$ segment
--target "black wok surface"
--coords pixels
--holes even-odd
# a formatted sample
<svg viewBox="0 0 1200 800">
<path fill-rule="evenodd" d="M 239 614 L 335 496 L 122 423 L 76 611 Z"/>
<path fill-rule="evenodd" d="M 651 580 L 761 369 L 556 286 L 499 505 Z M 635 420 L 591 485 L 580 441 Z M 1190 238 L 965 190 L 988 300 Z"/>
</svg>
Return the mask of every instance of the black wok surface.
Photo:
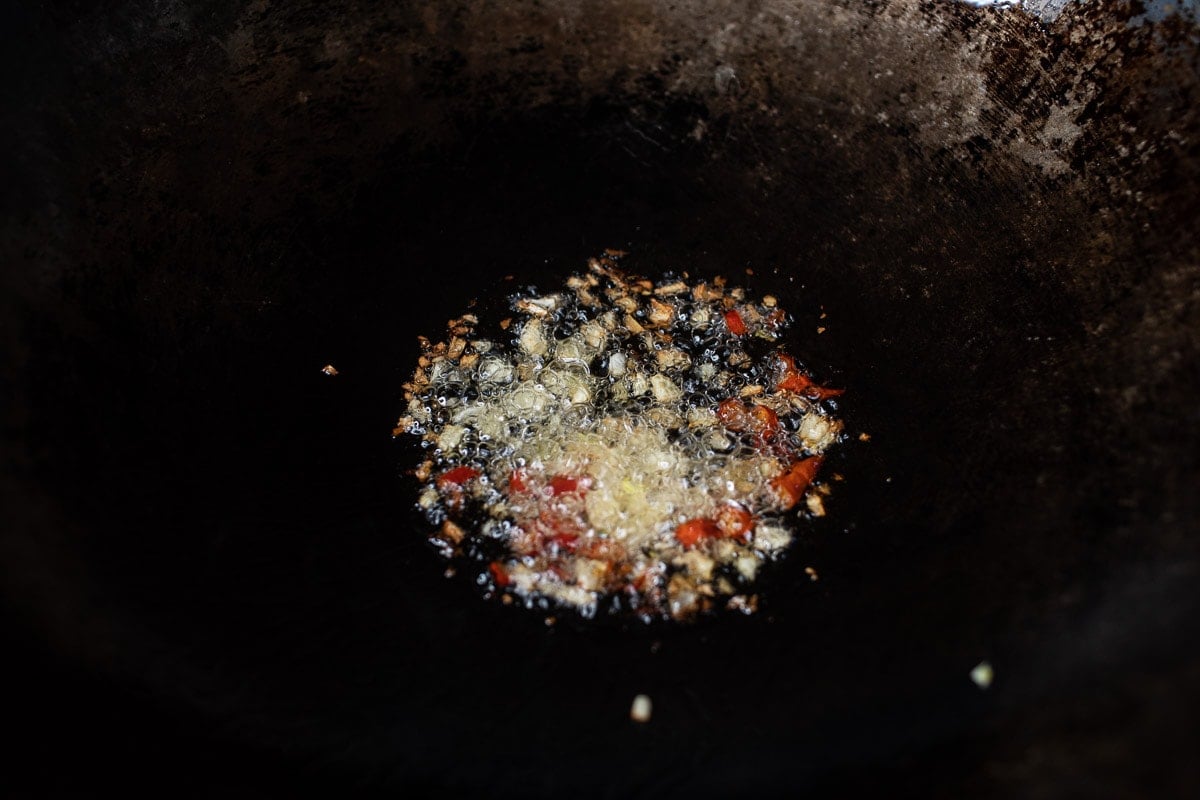
<svg viewBox="0 0 1200 800">
<path fill-rule="evenodd" d="M 427 790 L 470 795 L 649 795 L 891 791 L 954 796 L 1182 796 L 1197 785 L 1194 714 L 1200 689 L 1197 516 L 1198 336 L 1196 29 L 1188 12 L 1142 22 L 1143 8 L 1109 3 L 1039 19 L 1024 11 L 904 3 L 810 4 L 447 5 L 436 10 L 332 3 L 49 6 L 21 13 L 9 53 L 38 68 L 9 89 L 12 174 L 5 193 L 3 535 L 5 634 L 23 674 L 10 699 L 26 739 L 12 778 L 25 797 L 109 787 L 144 793 L 286 795 Z M 763 615 L 668 628 L 544 625 L 540 616 L 483 602 L 465 581 L 446 580 L 415 516 L 405 446 L 389 437 L 420 333 L 433 334 L 472 300 L 532 282 L 549 289 L 605 246 L 629 249 L 634 270 L 726 274 L 796 313 L 796 348 L 848 390 L 843 413 L 872 440 L 843 448 L 831 511 L 770 578 Z M 629 701 L 643 691 L 656 703 L 649 726 L 628 722 Z M 996 666 L 996 684 L 983 693 L 967 675 L 984 658 Z"/>
</svg>

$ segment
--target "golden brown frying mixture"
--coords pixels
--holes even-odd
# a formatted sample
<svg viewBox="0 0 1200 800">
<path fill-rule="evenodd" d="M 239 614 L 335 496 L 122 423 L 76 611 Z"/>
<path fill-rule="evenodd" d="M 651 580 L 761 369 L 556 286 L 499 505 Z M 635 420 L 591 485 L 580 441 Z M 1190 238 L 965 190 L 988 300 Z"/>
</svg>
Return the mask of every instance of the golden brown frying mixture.
<svg viewBox="0 0 1200 800">
<path fill-rule="evenodd" d="M 654 282 L 617 269 L 621 254 L 611 250 L 554 293 L 521 292 L 509 299 L 512 313 L 490 338 L 479 334 L 480 320 L 471 313 L 450 321 L 447 340 L 435 344 L 422 337 L 418 367 L 406 389 L 407 411 L 393 433 L 420 436 L 428 457 L 413 471 L 423 485 L 417 504 L 437 529 L 432 538 L 446 557 L 467 556 L 487 565 L 481 577 L 489 592 L 536 607 L 566 606 L 590 617 L 602 610 L 644 619 L 684 619 L 719 606 L 751 614 L 758 606 L 753 584 L 761 566 L 787 549 L 799 518 L 823 515 L 826 485 L 816 482 L 824 453 L 841 438 L 842 422 L 833 415 L 839 390 L 821 387 L 778 342 L 791 320 L 769 294 L 756 302 L 721 280 L 691 283 L 677 276 Z"/>
</svg>

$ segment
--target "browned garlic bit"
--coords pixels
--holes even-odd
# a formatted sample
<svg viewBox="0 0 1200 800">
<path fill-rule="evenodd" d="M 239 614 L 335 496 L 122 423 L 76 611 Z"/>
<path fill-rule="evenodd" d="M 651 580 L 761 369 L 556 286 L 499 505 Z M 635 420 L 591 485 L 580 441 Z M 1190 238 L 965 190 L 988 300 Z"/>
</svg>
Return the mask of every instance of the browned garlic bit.
<svg viewBox="0 0 1200 800">
<path fill-rule="evenodd" d="M 492 338 L 481 334 L 474 314 L 450 320 L 446 342 L 424 339 L 417 370 L 405 387 L 406 411 L 393 432 L 419 437 L 428 457 L 413 471 L 423 485 L 417 504 L 437 530 L 431 538 L 446 557 L 465 556 L 487 565 L 480 578 L 490 592 L 535 608 L 570 607 L 588 618 L 603 610 L 643 619 L 684 619 L 717 607 L 753 614 L 759 604 L 752 588 L 763 564 L 779 557 L 792 541 L 797 520 L 825 515 L 829 484 L 815 483 L 823 454 L 842 438 L 843 423 L 834 416 L 839 390 L 823 388 L 779 344 L 790 319 L 772 295 L 754 303 L 741 288 L 727 288 L 723 279 L 692 283 L 673 275 L 657 283 L 618 270 L 619 252 L 609 251 L 555 293 L 520 292 L 509 301 L 513 315 L 501 321 Z"/>
</svg>

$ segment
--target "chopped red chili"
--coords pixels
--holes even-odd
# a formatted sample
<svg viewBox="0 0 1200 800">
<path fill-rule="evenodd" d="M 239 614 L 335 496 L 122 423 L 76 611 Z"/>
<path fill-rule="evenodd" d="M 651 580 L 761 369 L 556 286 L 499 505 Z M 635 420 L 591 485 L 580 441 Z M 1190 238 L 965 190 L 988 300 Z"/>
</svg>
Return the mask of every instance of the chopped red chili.
<svg viewBox="0 0 1200 800">
<path fill-rule="evenodd" d="M 777 414 L 771 409 L 762 405 L 755 405 L 751 411 L 753 418 L 753 431 L 764 439 L 768 439 L 774 436 L 778 431 L 780 427 L 780 423 Z"/>
<path fill-rule="evenodd" d="M 843 389 L 834 389 L 814 386 L 809 389 L 808 396 L 813 399 L 821 400 L 842 395 L 846 391 Z"/>
<path fill-rule="evenodd" d="M 676 539 L 686 547 L 693 547 L 705 538 L 715 538 L 721 536 L 721 530 L 713 520 L 705 518 L 697 518 L 685 522 L 679 525 L 675 532 Z"/>
<path fill-rule="evenodd" d="M 480 471 L 468 466 L 460 466 L 451 469 L 438 476 L 435 480 L 436 485 L 441 488 L 451 485 L 459 486 L 480 476 Z"/>
<path fill-rule="evenodd" d="M 803 497 L 809 485 L 815 477 L 823 459 L 817 455 L 793 463 L 787 472 L 771 480 L 771 487 L 775 498 L 784 510 L 788 510 L 794 507 Z"/>
<path fill-rule="evenodd" d="M 729 429 L 736 432 L 752 432 L 765 440 L 771 438 L 778 432 L 780 425 L 777 414 L 767 406 L 757 405 L 750 407 L 738 399 L 730 398 L 720 403 L 717 410 L 718 419 Z"/>
<path fill-rule="evenodd" d="M 590 481 L 586 478 L 580 478 L 572 476 L 567 476 L 557 475 L 552 477 L 549 483 L 551 493 L 555 496 L 565 494 L 578 492 L 583 493 L 590 487 Z"/>
<path fill-rule="evenodd" d="M 753 528 L 753 518 L 749 511 L 740 505 L 733 503 L 727 503 L 718 510 L 716 518 L 716 524 L 722 535 L 731 538 L 737 538 L 746 539 Z"/>
<path fill-rule="evenodd" d="M 612 540 L 589 537 L 578 547 L 578 553 L 584 557 L 612 562 L 616 561 L 625 557 L 625 549 L 618 543 Z"/>
<path fill-rule="evenodd" d="M 796 366 L 793 358 L 786 354 L 779 354 L 778 358 L 781 363 L 781 374 L 776 383 L 776 390 L 785 390 L 801 394 L 812 399 L 821 400 L 841 395 L 846 390 L 840 389 L 832 389 L 819 386 L 813 383 L 810 377 L 800 371 Z"/>
<path fill-rule="evenodd" d="M 501 588 L 508 586 L 512 582 L 508 573 L 501 562 L 494 561 L 490 563 L 488 568 L 496 585 Z"/>
<path fill-rule="evenodd" d="M 730 332 L 737 336 L 744 336 L 747 332 L 747 328 L 741 316 L 737 310 L 733 309 L 725 312 L 724 317 L 725 322 Z"/>
<path fill-rule="evenodd" d="M 735 431 L 744 431 L 748 425 L 748 409 L 742 401 L 730 397 L 719 404 L 717 410 L 717 417 L 725 426 Z"/>
</svg>

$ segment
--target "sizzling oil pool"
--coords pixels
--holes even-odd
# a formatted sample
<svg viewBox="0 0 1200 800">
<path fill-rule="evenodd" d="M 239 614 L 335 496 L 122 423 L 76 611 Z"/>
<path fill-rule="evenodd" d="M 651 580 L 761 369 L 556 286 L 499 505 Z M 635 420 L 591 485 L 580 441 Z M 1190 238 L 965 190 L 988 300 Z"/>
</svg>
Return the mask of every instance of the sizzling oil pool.
<svg viewBox="0 0 1200 800">
<path fill-rule="evenodd" d="M 753 298 L 722 280 L 689 283 L 686 275 L 651 281 L 620 270 L 620 253 L 610 251 L 553 293 L 522 292 L 510 298 L 511 315 L 488 326 L 472 313 L 449 321 L 446 341 L 421 340 L 423 354 L 405 391 L 406 411 L 393 433 L 420 437 L 427 456 L 413 472 L 422 483 L 418 505 L 435 530 L 430 537 L 447 559 L 465 555 L 475 563 L 489 594 L 537 608 L 568 607 L 589 618 L 603 611 L 642 619 L 685 619 L 720 607 L 751 614 L 758 608 L 754 582 L 763 563 L 781 557 L 805 517 L 822 516 L 829 485 L 820 479 L 823 454 L 843 438 L 843 424 L 835 414 L 839 390 L 818 386 L 779 342 L 792 321 L 772 296 Z"/>
</svg>

